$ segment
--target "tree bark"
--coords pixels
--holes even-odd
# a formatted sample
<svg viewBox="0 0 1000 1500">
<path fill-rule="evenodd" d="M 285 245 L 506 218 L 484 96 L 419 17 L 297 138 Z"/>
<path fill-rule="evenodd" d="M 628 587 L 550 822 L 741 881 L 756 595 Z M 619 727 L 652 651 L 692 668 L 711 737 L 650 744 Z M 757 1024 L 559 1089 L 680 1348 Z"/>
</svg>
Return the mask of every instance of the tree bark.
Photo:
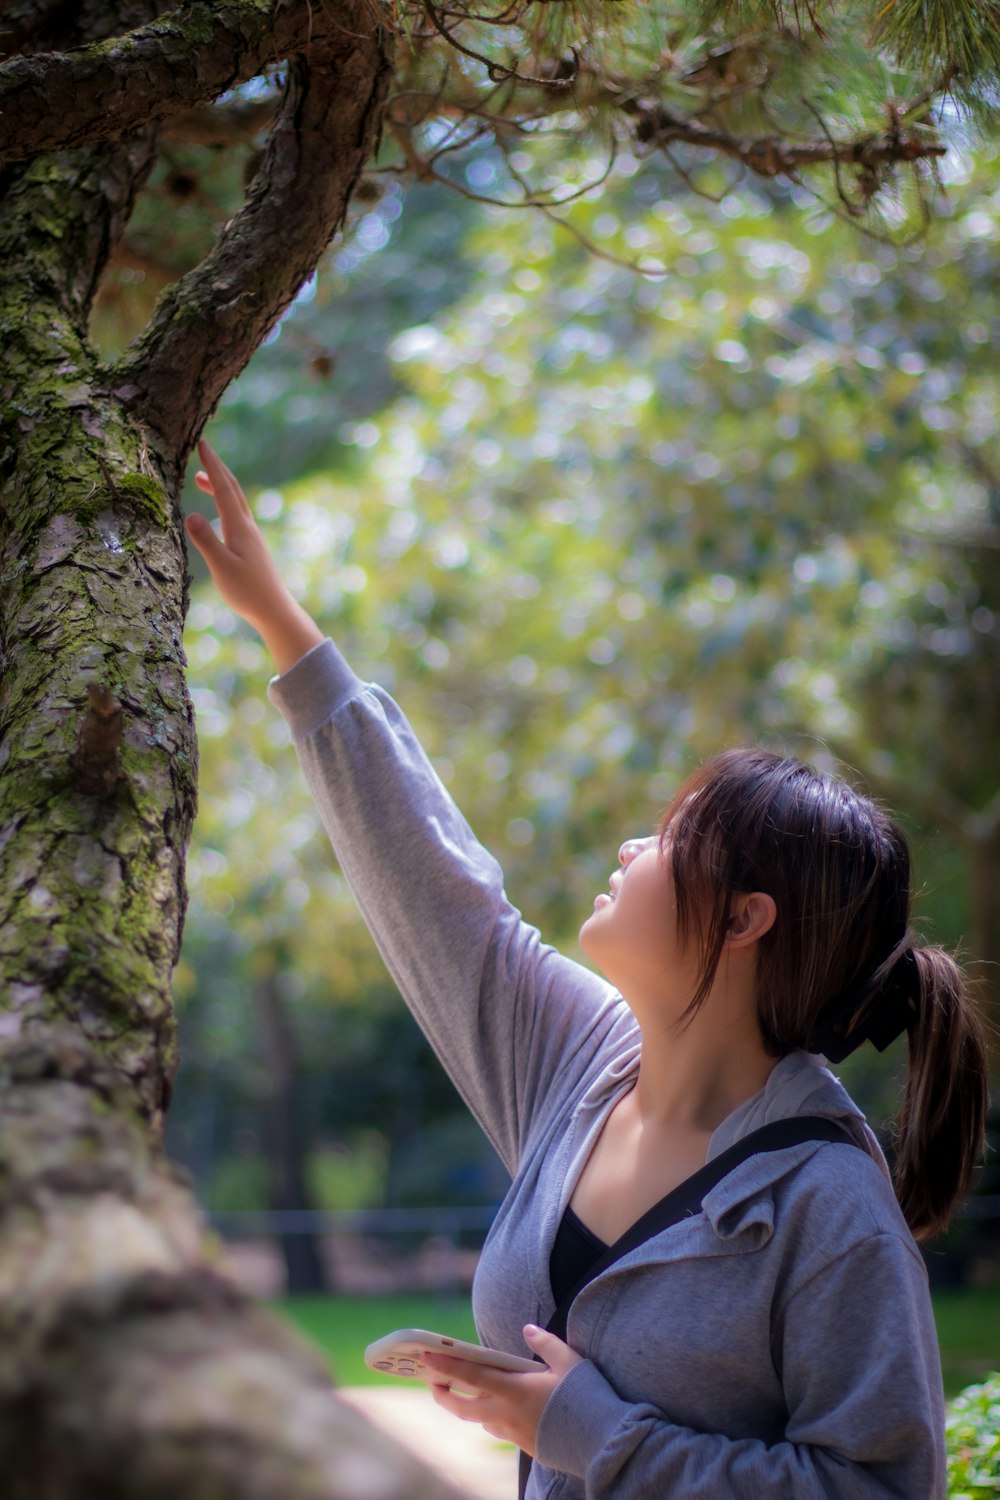
<svg viewBox="0 0 1000 1500">
<path fill-rule="evenodd" d="M 192 0 L 171 13 L 114 38 L 112 45 L 100 41 L 68 51 L 16 56 L 0 68 L 0 159 L 14 161 L 46 151 L 112 141 L 223 93 L 260 72 L 262 56 L 294 53 L 310 44 L 310 15 L 303 6 L 273 7 L 258 0 Z M 59 98 L 59 111 L 51 109 L 52 97 Z M 190 43 L 195 35 L 200 41 L 196 50 Z"/>
<path fill-rule="evenodd" d="M 170 986 L 185 904 L 184 855 L 195 807 L 197 752 L 181 639 L 188 586 L 177 490 L 189 448 L 225 384 L 287 303 L 335 229 L 377 133 L 388 59 L 368 10 L 337 7 L 338 34 L 290 61 L 285 115 L 242 224 L 223 241 L 230 259 L 198 280 L 204 337 L 229 326 L 226 353 L 211 348 L 187 370 L 190 389 L 166 401 L 175 358 L 190 358 L 193 342 L 177 336 L 192 314 L 176 300 L 130 359 L 131 382 L 101 364 L 86 334 L 93 291 L 154 159 L 156 142 L 150 129 L 103 146 L 37 157 L 0 173 L 0 342 L 4 350 L 0 428 L 0 1092 L 0 1471 L 9 1500 L 218 1500 L 222 1497 L 433 1500 L 448 1489 L 338 1403 L 321 1360 L 237 1291 L 190 1195 L 162 1157 L 159 1138 L 176 1056 Z M 287 222 L 288 198 L 322 131 L 321 89 L 334 116 L 351 124 L 303 217 L 309 231 Z M 121 25 L 126 7 L 83 5 L 74 21 L 93 20 L 90 38 Z M 20 7 L 21 25 L 54 23 L 52 6 Z"/>
</svg>

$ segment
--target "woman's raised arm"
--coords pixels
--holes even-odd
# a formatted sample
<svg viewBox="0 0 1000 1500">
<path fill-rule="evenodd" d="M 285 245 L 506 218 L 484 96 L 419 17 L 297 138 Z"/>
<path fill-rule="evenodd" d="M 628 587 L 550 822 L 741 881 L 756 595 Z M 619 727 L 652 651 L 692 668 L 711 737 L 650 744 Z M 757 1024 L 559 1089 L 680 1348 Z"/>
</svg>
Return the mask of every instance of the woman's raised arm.
<svg viewBox="0 0 1000 1500">
<path fill-rule="evenodd" d="M 221 541 L 205 520 L 187 527 L 226 602 L 261 633 L 280 673 L 269 693 L 291 727 L 301 765 L 345 876 L 393 978 L 462 1095 L 510 1170 L 517 1167 L 535 1122 L 571 1106 L 594 1056 L 613 1032 L 625 1051 L 634 1040 L 634 1023 L 608 982 L 550 948 L 505 897 L 501 867 L 476 838 L 438 777 L 401 710 L 383 690 L 361 681 L 284 586 L 235 477 L 206 444 L 200 447 L 207 471 L 198 483 L 215 497 L 222 522 Z"/>
</svg>

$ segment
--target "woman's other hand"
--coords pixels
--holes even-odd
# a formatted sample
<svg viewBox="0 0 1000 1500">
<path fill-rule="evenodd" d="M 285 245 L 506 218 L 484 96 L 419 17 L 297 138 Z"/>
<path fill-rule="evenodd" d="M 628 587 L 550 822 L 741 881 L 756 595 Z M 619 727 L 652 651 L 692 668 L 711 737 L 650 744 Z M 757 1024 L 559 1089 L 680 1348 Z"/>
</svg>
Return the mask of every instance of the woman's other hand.
<svg viewBox="0 0 1000 1500">
<path fill-rule="evenodd" d="M 539 1366 L 539 1373 L 509 1373 L 475 1363 L 437 1354 L 423 1354 L 423 1360 L 438 1376 L 430 1388 L 436 1404 L 463 1420 L 477 1422 L 495 1438 L 511 1442 L 531 1456 L 535 1454 L 537 1428 L 544 1408 L 552 1392 L 573 1366 L 581 1362 L 581 1357 L 556 1336 L 527 1324 L 524 1336 L 531 1349 L 546 1363 Z M 452 1383 L 477 1394 L 461 1395 L 451 1389 Z"/>
<path fill-rule="evenodd" d="M 198 446 L 205 469 L 196 475 L 197 486 L 214 498 L 221 523 L 221 538 L 200 514 L 187 517 L 187 535 L 202 556 L 225 603 L 260 632 L 279 673 L 285 672 L 305 653 L 324 638 L 320 629 L 285 587 L 237 479 L 204 439 Z"/>
</svg>

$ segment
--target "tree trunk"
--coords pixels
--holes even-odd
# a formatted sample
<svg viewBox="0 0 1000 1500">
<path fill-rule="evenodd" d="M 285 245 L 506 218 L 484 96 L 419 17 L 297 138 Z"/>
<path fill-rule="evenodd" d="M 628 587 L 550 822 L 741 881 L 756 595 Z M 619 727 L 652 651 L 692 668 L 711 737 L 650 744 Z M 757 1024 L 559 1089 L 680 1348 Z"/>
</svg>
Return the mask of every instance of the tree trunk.
<svg viewBox="0 0 1000 1500">
<path fill-rule="evenodd" d="M 306 1176 L 307 1141 L 304 1134 L 296 1082 L 297 1072 L 294 1039 L 290 1019 L 279 992 L 278 973 L 273 970 L 258 981 L 255 996 L 261 1024 L 261 1036 L 270 1091 L 265 1112 L 266 1147 L 269 1165 L 269 1201 L 272 1211 L 281 1213 L 313 1207 Z M 314 1232 L 295 1233 L 282 1230 L 278 1236 L 285 1262 L 289 1294 L 320 1294 L 329 1290 L 320 1239 Z"/>
<path fill-rule="evenodd" d="M 443 1496 L 447 1489 L 336 1401 L 324 1365 L 278 1322 L 255 1310 L 231 1283 L 195 1204 L 163 1158 L 159 1142 L 177 1051 L 169 987 L 185 910 L 184 855 L 195 807 L 196 745 L 181 639 L 187 598 L 185 553 L 176 493 L 190 445 L 224 388 L 298 289 L 340 221 L 377 134 L 389 63 L 369 10 L 342 5 L 328 35 L 317 18 L 308 55 L 290 60 L 285 104 L 251 203 L 223 232 L 214 257 L 177 287 L 151 335 L 118 368 L 102 366 L 86 336 L 92 294 L 156 152 L 152 133 L 0 168 L 0 344 L 4 351 L 0 429 L 0 1045 L 0 1471 L 7 1500 L 220 1500 Z M 80 9 L 81 42 L 116 30 L 125 2 Z M 314 189 L 285 243 L 280 230 L 307 178 Z M 225 8 L 260 31 L 269 9 L 251 2 Z M 189 332 L 192 305 L 201 320 L 201 356 Z M 129 22 L 159 7 L 128 4 Z"/>
<path fill-rule="evenodd" d="M 1000 828 L 990 827 L 969 839 L 970 895 L 971 926 L 969 937 L 969 948 L 976 961 L 972 973 L 976 977 L 984 1012 L 988 1020 L 987 1037 L 991 1055 L 991 1068 L 994 1073 L 1000 1071 Z"/>
</svg>

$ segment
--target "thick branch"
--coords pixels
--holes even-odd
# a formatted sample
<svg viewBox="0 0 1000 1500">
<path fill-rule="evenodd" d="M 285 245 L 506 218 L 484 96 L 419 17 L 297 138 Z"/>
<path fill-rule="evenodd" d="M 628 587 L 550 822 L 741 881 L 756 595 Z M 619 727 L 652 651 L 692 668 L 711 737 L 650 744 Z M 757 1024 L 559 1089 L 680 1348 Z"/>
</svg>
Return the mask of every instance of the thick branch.
<svg viewBox="0 0 1000 1500">
<path fill-rule="evenodd" d="M 143 130 L 114 143 L 10 165 L 1 171 L 3 210 L 0 220 L 0 346 L 4 347 L 8 374 L 14 370 L 14 351 L 24 338 L 30 345 L 43 303 L 59 318 L 60 339 L 67 330 L 62 315 L 67 315 L 75 338 L 85 341 L 90 309 L 100 277 L 131 216 L 136 199 L 154 162 L 156 145 L 153 131 Z M 85 0 L 48 17 L 53 26 L 60 22 L 64 31 L 91 41 L 105 29 L 152 19 L 164 0 Z M 37 356 L 29 357 L 15 379 L 23 392 L 25 377 L 33 384 L 38 373 Z M 21 6 L 18 13 L 23 21 L 29 6 Z M 31 297 L 25 297 L 25 283 L 30 280 Z M 0 132 L 5 122 L 0 108 Z"/>
<path fill-rule="evenodd" d="M 307 45 L 312 23 L 309 3 L 270 4 L 263 0 L 196 0 L 165 16 L 107 42 L 99 42 L 68 52 L 16 57 L 0 67 L 0 160 L 17 160 L 43 151 L 62 150 L 112 140 L 207 101 L 259 73 L 267 64 Z"/>
<path fill-rule="evenodd" d="M 3 5 L 0 20 L 0 57 L 75 47 L 145 24 L 174 6 L 177 0 L 116 0 L 112 6 L 105 0 L 11 0 Z"/>
<path fill-rule="evenodd" d="M 13 371 L 12 345 L 29 334 L 42 302 L 67 315 L 77 336 L 83 336 L 98 279 L 132 212 L 135 199 L 153 162 L 154 145 L 149 132 L 117 144 L 11 167 L 0 220 L 0 346 L 4 347 L 8 375 Z M 29 358 L 20 377 L 33 380 L 38 370 Z M 24 296 L 25 273 L 30 265 L 31 297 Z"/>
<path fill-rule="evenodd" d="M 351 194 L 376 145 L 390 73 L 387 35 L 374 21 L 368 0 L 356 0 L 325 33 L 319 33 L 322 11 L 308 51 L 291 62 L 282 111 L 243 210 L 229 223 L 206 261 L 182 278 L 162 301 L 150 325 L 113 373 L 112 391 L 144 424 L 162 434 L 164 455 L 186 455 L 226 386 L 239 373 L 311 272 L 345 216 Z"/>
</svg>

